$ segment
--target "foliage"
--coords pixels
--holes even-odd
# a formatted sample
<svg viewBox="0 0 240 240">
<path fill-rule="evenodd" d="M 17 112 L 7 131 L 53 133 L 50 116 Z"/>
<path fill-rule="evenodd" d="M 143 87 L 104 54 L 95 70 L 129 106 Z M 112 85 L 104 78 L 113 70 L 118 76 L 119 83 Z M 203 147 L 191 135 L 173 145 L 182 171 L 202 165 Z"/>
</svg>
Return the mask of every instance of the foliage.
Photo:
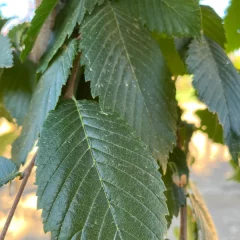
<svg viewBox="0 0 240 240">
<path fill-rule="evenodd" d="M 215 231 L 207 226 L 214 226 L 195 186 L 191 185 L 191 191 L 187 187 L 189 180 L 189 143 L 195 130 L 199 130 L 206 133 L 214 142 L 225 144 L 229 147 L 237 174 L 239 173 L 238 158 L 240 151 L 240 75 L 225 52 L 240 48 L 238 19 L 236 15 L 240 10 L 237 0 L 232 0 L 225 19 L 220 18 L 213 9 L 207 6 L 201 6 L 197 0 L 68 0 L 62 8 L 56 0 L 43 0 L 30 24 L 24 23 L 14 27 L 6 36 L 0 35 L 0 116 L 22 127 L 21 134 L 12 145 L 12 159 L 0 158 L 0 186 L 18 177 L 20 167 L 25 164 L 28 155 L 37 142 L 36 175 L 38 206 L 42 211 L 44 230 L 51 233 L 53 239 L 126 240 L 139 239 L 163 240 L 174 216 L 178 216 L 181 208 L 188 209 L 185 213 L 189 215 L 188 234 L 192 239 L 196 239 L 199 231 L 202 239 L 218 239 Z M 208 109 L 196 112 L 200 120 L 200 128 L 181 121 L 182 112 L 177 103 L 175 85 L 177 77 L 185 74 L 193 75 L 194 97 L 205 103 Z M 42 44 L 49 47 L 38 64 L 34 65 L 29 55 L 35 44 Z M 48 26 L 52 31 L 52 38 L 39 43 L 37 39 L 48 18 L 56 16 L 55 21 Z M 3 141 L 10 143 L 16 138 L 15 134 Z M 188 195 L 192 204 L 186 208 Z M 5 24 L 5 20 L 0 19 L 1 27 Z"/>
</svg>

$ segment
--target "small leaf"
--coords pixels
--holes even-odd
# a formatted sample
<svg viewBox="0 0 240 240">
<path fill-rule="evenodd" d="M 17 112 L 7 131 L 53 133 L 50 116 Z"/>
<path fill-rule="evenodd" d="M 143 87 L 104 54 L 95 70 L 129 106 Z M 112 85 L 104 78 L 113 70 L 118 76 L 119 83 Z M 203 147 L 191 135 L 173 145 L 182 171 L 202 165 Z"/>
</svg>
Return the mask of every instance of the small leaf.
<svg viewBox="0 0 240 240">
<path fill-rule="evenodd" d="M 44 72 L 46 70 L 49 63 L 57 52 L 58 50 L 63 44 L 67 37 L 69 37 L 72 33 L 77 23 L 80 25 L 87 10 L 90 14 L 92 12 L 96 4 L 101 4 L 105 1 L 103 0 L 90 0 L 92 1 L 84 0 L 72 0 L 67 2 L 67 4 L 57 18 L 54 30 L 55 39 L 49 50 L 48 50 L 46 54 L 43 58 L 41 63 L 39 69 L 40 72 Z"/>
<path fill-rule="evenodd" d="M 28 22 L 24 22 L 24 23 L 19 24 L 15 26 L 9 31 L 8 36 L 12 43 L 15 48 L 20 52 L 22 50 L 23 46 L 23 40 L 25 36 L 27 30 L 29 26 L 29 24 Z"/>
<path fill-rule="evenodd" d="M 155 33 L 152 33 L 153 38 L 156 40 L 162 52 L 170 70 L 172 74 L 176 76 L 178 75 L 182 75 L 186 74 L 186 70 L 185 66 L 176 49 L 174 39 L 169 38 L 165 38 L 161 36 L 161 35 L 154 32 Z"/>
<path fill-rule="evenodd" d="M 166 231 L 166 222 L 165 217 L 167 210 L 163 192 L 165 188 L 158 170 L 158 165 L 148 152 L 146 147 L 135 135 L 133 131 L 117 114 L 103 113 L 96 102 L 70 100 L 63 103 L 54 111 L 50 113 L 44 125 L 39 144 L 39 150 L 36 161 L 37 167 L 36 177 L 38 202 L 38 207 L 43 209 L 42 215 L 45 231 L 51 231 L 52 239 L 88 239 L 109 240 L 120 239 L 157 240 L 162 239 Z"/>
<path fill-rule="evenodd" d="M 236 158 L 236 154 L 240 151 L 239 141 L 240 135 L 240 97 L 239 93 L 240 85 L 240 76 L 227 56 L 222 48 L 215 42 L 207 38 L 203 38 L 201 43 L 196 40 L 193 40 L 189 47 L 187 63 L 189 72 L 194 75 L 193 81 L 193 85 L 198 92 L 200 100 L 207 104 L 210 111 L 218 113 L 219 120 L 224 129 L 224 138 L 234 158 Z"/>
<path fill-rule="evenodd" d="M 195 185 L 191 182 L 190 183 L 190 189 L 192 192 L 189 196 L 195 216 L 197 222 L 198 230 L 200 231 L 201 237 L 200 239 L 209 240 L 218 240 L 217 232 L 214 223 L 210 214 L 203 199 Z"/>
<path fill-rule="evenodd" d="M 201 128 L 198 130 L 202 130 L 200 131 L 207 133 L 208 137 L 217 143 L 223 144 L 223 131 L 222 127 L 219 123 L 219 121 L 217 115 L 210 112 L 206 109 L 207 110 L 200 110 L 195 113 L 200 119 L 201 121 Z"/>
<path fill-rule="evenodd" d="M 30 52 L 31 51 L 39 32 L 40 32 L 41 28 L 48 17 L 51 13 L 58 2 L 58 0 L 43 0 L 40 5 L 37 9 L 35 13 L 35 15 L 32 21 L 31 20 L 31 25 L 27 33 L 27 35 L 24 41 L 25 48 L 22 52 L 21 57 L 22 60 L 25 60 L 27 56 Z"/>
<path fill-rule="evenodd" d="M 211 7 L 202 5 L 201 8 L 202 15 L 202 19 L 203 31 L 205 35 L 216 42 L 223 48 L 226 43 L 226 39 L 224 27 L 222 22 L 222 18 L 218 16 L 218 15 Z"/>
<path fill-rule="evenodd" d="M 9 112 L 13 118 L 15 118 L 18 124 L 21 126 L 28 110 L 35 84 L 35 80 L 36 66 L 31 62 L 27 60 L 26 62 L 22 63 L 19 59 L 15 53 L 14 58 L 14 67 L 9 69 L 5 69 L 3 74 L 0 80 L 1 87 L 0 92 L 3 96 L 4 105 Z"/>
<path fill-rule="evenodd" d="M 50 66 L 46 72 L 42 75 L 34 92 L 27 116 L 26 117 L 23 124 L 23 128 L 20 137 L 14 142 L 12 152 L 13 160 L 19 165 L 24 164 L 27 156 L 29 152 L 33 147 L 38 135 L 41 131 L 43 123 L 47 116 L 49 111 L 54 109 L 58 101 L 59 95 L 60 97 L 62 87 L 66 82 L 68 78 L 76 52 L 76 41 L 72 40 L 66 48 L 65 51 L 60 54 Z"/>
<path fill-rule="evenodd" d="M 11 44 L 8 38 L 0 34 L 0 47 L 1 45 L 0 52 L 0 68 L 8 68 L 12 67 L 13 63 L 13 58 L 12 53 Z"/>
<path fill-rule="evenodd" d="M 15 177 L 19 175 L 16 165 L 10 160 L 3 157 L 0 157 L 0 187 L 1 187 L 5 184 L 6 184 L 14 179 Z"/>
<path fill-rule="evenodd" d="M 85 78 L 87 81 L 91 80 L 91 91 L 93 97 L 99 96 L 100 104 L 104 111 L 114 111 L 118 113 L 136 130 L 138 135 L 149 147 L 155 158 L 166 168 L 169 151 L 171 151 L 175 142 L 177 114 L 174 85 L 162 55 L 159 48 L 150 36 L 149 32 L 130 16 L 126 10 L 120 7 L 120 2 L 108 2 L 86 18 L 81 27 L 81 36 L 80 47 L 83 53 L 81 59 L 83 65 L 86 65 L 85 72 Z"/>
<path fill-rule="evenodd" d="M 240 1 L 238 0 L 231 0 L 229 7 L 228 7 L 226 16 L 224 20 L 224 25 L 226 33 L 227 41 L 227 51 L 231 51 L 236 50 L 239 48 L 240 48 L 240 20 L 239 16 L 240 8 Z"/>
<path fill-rule="evenodd" d="M 120 0 L 125 4 L 125 8 L 129 8 L 133 15 L 142 20 L 143 23 L 146 24 L 149 29 L 153 31 L 157 31 L 160 33 L 164 33 L 170 36 L 200 36 L 201 26 L 201 14 L 199 5 L 198 1 L 194 0 L 137 0 Z"/>
</svg>

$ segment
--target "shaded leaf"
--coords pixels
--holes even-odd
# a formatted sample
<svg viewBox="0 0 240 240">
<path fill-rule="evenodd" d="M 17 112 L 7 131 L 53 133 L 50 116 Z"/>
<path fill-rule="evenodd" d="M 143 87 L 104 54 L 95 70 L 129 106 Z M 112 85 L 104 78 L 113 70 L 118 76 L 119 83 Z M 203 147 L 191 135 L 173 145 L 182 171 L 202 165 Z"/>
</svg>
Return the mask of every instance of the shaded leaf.
<svg viewBox="0 0 240 240">
<path fill-rule="evenodd" d="M 45 71 L 49 63 L 52 59 L 58 50 L 63 44 L 67 37 L 69 37 L 72 33 L 77 23 L 81 25 L 83 18 L 87 11 L 90 13 L 92 12 L 96 4 L 101 4 L 105 1 L 103 0 L 90 0 L 92 1 L 84 0 L 72 0 L 67 2 L 67 4 L 57 18 L 54 31 L 55 40 L 46 54 L 43 58 L 40 66 L 38 70 L 42 72 Z"/>
<path fill-rule="evenodd" d="M 224 25 L 226 33 L 227 41 L 227 51 L 232 51 L 237 49 L 240 48 L 240 20 L 239 16 L 240 8 L 240 1 L 238 0 L 231 0 L 230 4 L 226 12 L 227 12 L 226 16 L 224 20 Z"/>
<path fill-rule="evenodd" d="M 200 110 L 195 113 L 200 119 L 201 121 L 201 128 L 198 130 L 202 130 L 200 131 L 207 133 L 208 137 L 217 143 L 223 144 L 223 131 L 222 127 L 219 123 L 219 121 L 217 115 L 210 112 L 206 109 L 207 110 Z"/>
<path fill-rule="evenodd" d="M 24 23 L 19 24 L 15 26 L 9 31 L 8 36 L 12 43 L 15 48 L 19 51 L 21 51 L 23 47 L 23 40 L 25 36 L 27 30 L 29 26 L 29 24 L 28 22 L 24 22 Z"/>
<path fill-rule="evenodd" d="M 179 75 L 183 75 L 186 73 L 186 69 L 184 64 L 177 51 L 175 45 L 174 39 L 166 38 L 160 36 L 162 35 L 155 33 L 152 34 L 153 37 L 157 42 L 162 52 L 170 70 L 172 74 L 176 76 Z"/>
<path fill-rule="evenodd" d="M 234 158 L 236 158 L 236 154 L 240 151 L 239 141 L 238 141 L 240 134 L 240 97 L 239 93 L 240 87 L 240 76 L 227 56 L 222 48 L 215 42 L 207 38 L 203 38 L 201 43 L 196 40 L 193 40 L 189 47 L 187 63 L 188 67 L 190 73 L 194 74 L 193 84 L 197 91 L 200 99 L 201 100 L 208 105 L 209 110 L 218 114 L 219 120 L 224 129 L 224 138 Z"/>
<path fill-rule="evenodd" d="M 21 55 L 21 59 L 24 60 L 25 60 L 27 56 L 33 48 L 34 44 L 39 32 L 40 32 L 41 28 L 48 17 L 51 13 L 58 2 L 58 0 L 43 0 L 40 5 L 36 10 L 35 15 L 31 22 L 31 25 L 27 33 L 27 35 L 24 41 L 25 48 L 22 52 Z"/>
<path fill-rule="evenodd" d="M 158 170 L 158 165 L 148 152 L 146 147 L 135 135 L 133 131 L 118 115 L 102 112 L 98 104 L 93 102 L 70 100 L 61 104 L 56 111 L 51 112 L 45 123 L 39 143 L 39 150 L 36 161 L 37 167 L 36 181 L 38 186 L 38 207 L 43 209 L 42 217 L 45 231 L 51 231 L 53 239 L 93 239 L 106 240 L 121 239 L 136 239 L 140 240 L 153 239 L 157 240 L 162 239 L 166 231 L 166 222 L 165 217 L 167 210 L 163 193 L 165 188 Z"/>
<path fill-rule="evenodd" d="M 150 30 L 155 31 L 166 34 L 170 36 L 200 36 L 201 26 L 201 14 L 199 5 L 198 1 L 194 0 L 138 0 L 120 0 L 125 3 L 125 7 L 130 9 L 133 15 L 141 19 L 143 23 L 147 25 Z"/>
<path fill-rule="evenodd" d="M 99 96 L 100 104 L 104 111 L 116 111 L 137 131 L 137 135 L 148 145 L 155 158 L 159 160 L 163 167 L 166 168 L 168 154 L 172 149 L 175 142 L 176 124 L 177 119 L 174 83 L 171 79 L 162 55 L 157 45 L 151 38 L 149 33 L 131 17 L 127 13 L 125 9 L 119 8 L 119 3 L 112 3 L 108 2 L 97 10 L 84 21 L 81 27 L 81 36 L 80 47 L 83 53 L 81 59 L 83 65 L 86 65 L 85 74 L 85 78 L 87 81 L 91 80 L 91 89 L 93 97 Z"/>
<path fill-rule="evenodd" d="M 200 239 L 209 240 L 218 240 L 217 232 L 214 223 L 210 214 L 203 199 L 195 185 L 191 182 L 190 183 L 190 188 L 192 192 L 189 196 L 191 201 L 192 207 L 196 218 L 198 229 L 200 232 Z"/>
<path fill-rule="evenodd" d="M 211 7 L 202 5 L 201 8 L 202 15 L 202 19 L 203 31 L 205 35 L 216 42 L 223 48 L 226 43 L 226 39 L 225 32 L 222 19 Z"/>
<path fill-rule="evenodd" d="M 20 137 L 13 143 L 12 156 L 14 161 L 19 165 L 24 164 L 27 156 L 29 152 L 33 147 L 38 135 L 41 131 L 43 123 L 47 116 L 49 111 L 54 109 L 58 101 L 59 95 L 60 97 L 62 87 L 66 82 L 68 78 L 76 52 L 76 41 L 72 40 L 66 48 L 55 60 L 45 73 L 41 77 L 35 90 L 33 94 L 32 100 L 30 104 L 29 110 L 23 124 L 23 128 Z"/>
<path fill-rule="evenodd" d="M 11 181 L 17 176 L 20 174 L 17 172 L 17 168 L 15 164 L 10 160 L 3 157 L 0 157 L 0 187 L 1 187 L 5 184 L 6 184 Z"/>
<path fill-rule="evenodd" d="M 15 118 L 18 124 L 21 126 L 28 110 L 35 84 L 35 76 L 36 66 L 32 62 L 28 61 L 21 63 L 17 55 L 15 53 L 14 58 L 14 67 L 9 69 L 5 69 L 1 79 L 0 78 L 0 83 L 1 87 L 0 92 L 3 96 L 3 101 L 6 108 L 9 112 L 13 118 Z"/>
<path fill-rule="evenodd" d="M 8 38 L 7 37 L 0 34 L 0 47 L 1 45 L 0 52 L 0 68 L 7 68 L 12 67 L 13 63 L 13 58 L 12 53 L 11 44 Z"/>
<path fill-rule="evenodd" d="M 0 32 L 4 26 L 9 20 L 10 19 L 3 19 L 0 15 Z"/>
</svg>

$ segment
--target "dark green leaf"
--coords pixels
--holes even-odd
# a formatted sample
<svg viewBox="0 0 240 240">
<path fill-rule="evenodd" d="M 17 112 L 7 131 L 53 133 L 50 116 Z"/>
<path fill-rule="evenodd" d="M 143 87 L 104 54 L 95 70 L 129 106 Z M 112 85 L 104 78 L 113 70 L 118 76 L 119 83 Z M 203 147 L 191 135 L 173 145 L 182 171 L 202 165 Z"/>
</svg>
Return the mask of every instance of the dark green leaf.
<svg viewBox="0 0 240 240">
<path fill-rule="evenodd" d="M 125 3 L 125 8 L 129 8 L 133 15 L 141 19 L 143 23 L 147 25 L 149 29 L 153 31 L 157 31 L 160 33 L 164 33 L 171 36 L 200 36 L 201 26 L 201 14 L 199 5 L 197 0 L 192 0 L 137 0 L 120 0 Z"/>
<path fill-rule="evenodd" d="M 35 76 L 36 66 L 32 62 L 28 61 L 21 63 L 18 56 L 14 55 L 14 67 L 9 69 L 5 69 L 1 79 L 0 78 L 0 83 L 1 87 L 0 92 L 3 96 L 3 101 L 6 108 L 9 112 L 13 118 L 15 118 L 18 124 L 22 125 L 24 117 L 26 116 L 30 102 L 35 83 Z"/>
<path fill-rule="evenodd" d="M 83 65 L 86 65 L 85 75 L 85 80 L 91 80 L 91 88 L 93 97 L 99 96 L 101 107 L 105 110 L 118 112 L 137 132 L 138 136 L 148 145 L 155 158 L 159 160 L 163 167 L 166 168 L 168 154 L 172 149 L 175 142 L 176 126 L 177 117 L 174 85 L 171 79 L 162 55 L 157 45 L 151 38 L 149 33 L 131 17 L 128 15 L 126 10 L 118 7 L 120 3 L 112 3 L 108 2 L 97 10 L 82 23 L 80 47 L 83 53 L 81 59 Z"/>
<path fill-rule="evenodd" d="M 226 33 L 227 41 L 227 49 L 228 51 L 232 51 L 237 49 L 240 48 L 240 19 L 239 15 L 240 9 L 240 1 L 238 0 L 231 0 L 229 7 L 227 10 L 227 14 L 224 20 L 224 25 Z"/>
<path fill-rule="evenodd" d="M 0 34 L 0 64 L 0 68 L 7 68 L 12 67 L 13 63 L 13 58 L 12 53 L 11 44 L 8 38 Z"/>
<path fill-rule="evenodd" d="M 172 168 L 176 170 L 175 174 L 177 174 L 179 178 L 180 181 L 178 185 L 182 185 L 184 186 L 187 184 L 189 176 L 189 171 L 187 163 L 186 155 L 185 154 L 180 148 L 176 147 L 175 147 L 172 153 L 170 153 L 169 158 L 169 164 Z M 186 180 L 186 182 L 181 182 L 182 180 Z"/>
<path fill-rule="evenodd" d="M 223 131 L 222 127 L 219 123 L 219 121 L 217 115 L 210 112 L 206 109 L 207 110 L 200 110 L 196 112 L 196 115 L 200 118 L 201 122 L 201 126 L 200 130 L 206 133 L 207 133 L 208 137 L 217 143 L 223 144 Z"/>
<path fill-rule="evenodd" d="M 240 150 L 239 141 L 238 141 L 240 134 L 240 97 L 239 93 L 240 89 L 240 76 L 227 56 L 222 48 L 215 42 L 207 38 L 203 38 L 201 43 L 196 40 L 193 40 L 189 47 L 187 63 L 190 73 L 194 74 L 193 84 L 197 91 L 200 99 L 201 100 L 208 105 L 209 110 L 218 114 L 219 120 L 224 128 L 224 138 L 227 145 L 228 145 L 232 155 L 236 155 Z"/>
<path fill-rule="evenodd" d="M 9 20 L 10 19 L 3 19 L 0 15 L 0 32 L 4 26 Z"/>
<path fill-rule="evenodd" d="M 0 187 L 1 187 L 5 184 L 6 184 L 11 181 L 17 176 L 20 174 L 17 172 L 17 168 L 15 164 L 10 160 L 3 157 L 0 157 Z"/>
<path fill-rule="evenodd" d="M 184 64 L 179 55 L 176 49 L 174 39 L 167 38 L 161 37 L 161 35 L 154 32 L 152 35 L 153 37 L 157 42 L 162 52 L 170 70 L 172 74 L 176 76 L 179 75 L 183 75 L 186 73 L 186 69 Z"/>
<path fill-rule="evenodd" d="M 224 29 L 221 17 L 220 18 L 217 14 L 211 7 L 207 6 L 201 6 L 202 18 L 203 31 L 205 35 L 216 42 L 217 42 L 223 49 L 226 42 L 225 30 Z"/>
<path fill-rule="evenodd" d="M 30 52 L 34 44 L 39 32 L 40 32 L 41 28 L 48 17 L 51 13 L 58 2 L 58 0 L 43 0 L 41 3 L 41 4 L 37 9 L 35 13 L 35 15 L 32 21 L 26 37 L 24 41 L 25 48 L 22 52 L 21 57 L 22 60 L 25 60 L 27 56 Z"/>
<path fill-rule="evenodd" d="M 167 210 L 163 192 L 165 188 L 158 170 L 158 165 L 148 152 L 146 147 L 135 135 L 132 129 L 117 115 L 109 113 L 103 113 L 97 103 L 85 101 L 70 100 L 60 105 L 55 112 L 51 112 L 44 125 L 42 134 L 39 143 L 39 150 L 36 161 L 37 165 L 36 181 L 38 186 L 38 206 L 44 210 L 42 214 L 45 231 L 51 231 L 53 239 L 85 239 L 112 240 L 117 239 L 128 240 L 133 239 L 144 240 L 148 239 L 157 240 L 162 239 L 166 231 L 166 222 L 165 217 Z"/>
<path fill-rule="evenodd" d="M 92 1 L 84 0 L 72 0 L 67 2 L 67 5 L 59 15 L 57 19 L 55 29 L 54 31 L 55 39 L 52 45 L 43 59 L 40 66 L 39 71 L 43 72 L 44 71 L 45 71 L 49 63 L 54 56 L 58 50 L 63 44 L 67 37 L 69 37 L 72 33 L 77 23 L 80 25 L 87 10 L 90 14 L 92 12 L 96 4 L 101 4 L 105 1 L 103 0 L 90 0 Z"/>
<path fill-rule="evenodd" d="M 62 87 L 66 82 L 68 78 L 72 64 L 74 58 L 76 53 L 76 42 L 74 39 L 66 48 L 64 52 L 59 55 L 48 69 L 42 76 L 39 81 L 37 86 L 33 94 L 32 100 L 30 104 L 29 110 L 23 124 L 23 128 L 20 136 L 13 145 L 12 153 L 13 159 L 18 165 L 25 162 L 27 155 L 34 145 L 39 133 L 41 132 L 42 126 L 47 116 L 49 111 L 54 109 L 58 101 L 59 95 L 60 97 Z"/>
</svg>

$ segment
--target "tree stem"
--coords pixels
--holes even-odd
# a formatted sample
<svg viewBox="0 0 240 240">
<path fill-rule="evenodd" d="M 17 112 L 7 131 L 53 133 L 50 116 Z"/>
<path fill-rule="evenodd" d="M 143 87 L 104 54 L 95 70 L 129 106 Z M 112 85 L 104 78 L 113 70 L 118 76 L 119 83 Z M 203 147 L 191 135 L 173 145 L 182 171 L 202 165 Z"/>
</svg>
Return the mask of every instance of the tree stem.
<svg viewBox="0 0 240 240">
<path fill-rule="evenodd" d="M 31 161 L 25 170 L 24 170 L 22 178 L 22 182 L 20 187 L 16 196 L 13 204 L 11 209 L 9 213 L 6 221 L 4 227 L 0 236 L 0 240 L 4 240 L 11 222 L 12 219 L 14 215 L 19 202 L 24 190 L 29 178 L 35 163 L 36 155 L 35 153 Z"/>
<path fill-rule="evenodd" d="M 180 240 L 187 240 L 187 206 L 183 206 L 182 208 L 181 206 L 180 213 Z"/>
<path fill-rule="evenodd" d="M 74 95 L 74 88 L 77 75 L 78 72 L 80 59 L 81 53 L 79 53 L 75 59 L 74 61 L 72 70 L 71 75 L 67 83 L 65 91 L 64 96 L 65 99 L 69 99 L 73 97 Z"/>
</svg>

